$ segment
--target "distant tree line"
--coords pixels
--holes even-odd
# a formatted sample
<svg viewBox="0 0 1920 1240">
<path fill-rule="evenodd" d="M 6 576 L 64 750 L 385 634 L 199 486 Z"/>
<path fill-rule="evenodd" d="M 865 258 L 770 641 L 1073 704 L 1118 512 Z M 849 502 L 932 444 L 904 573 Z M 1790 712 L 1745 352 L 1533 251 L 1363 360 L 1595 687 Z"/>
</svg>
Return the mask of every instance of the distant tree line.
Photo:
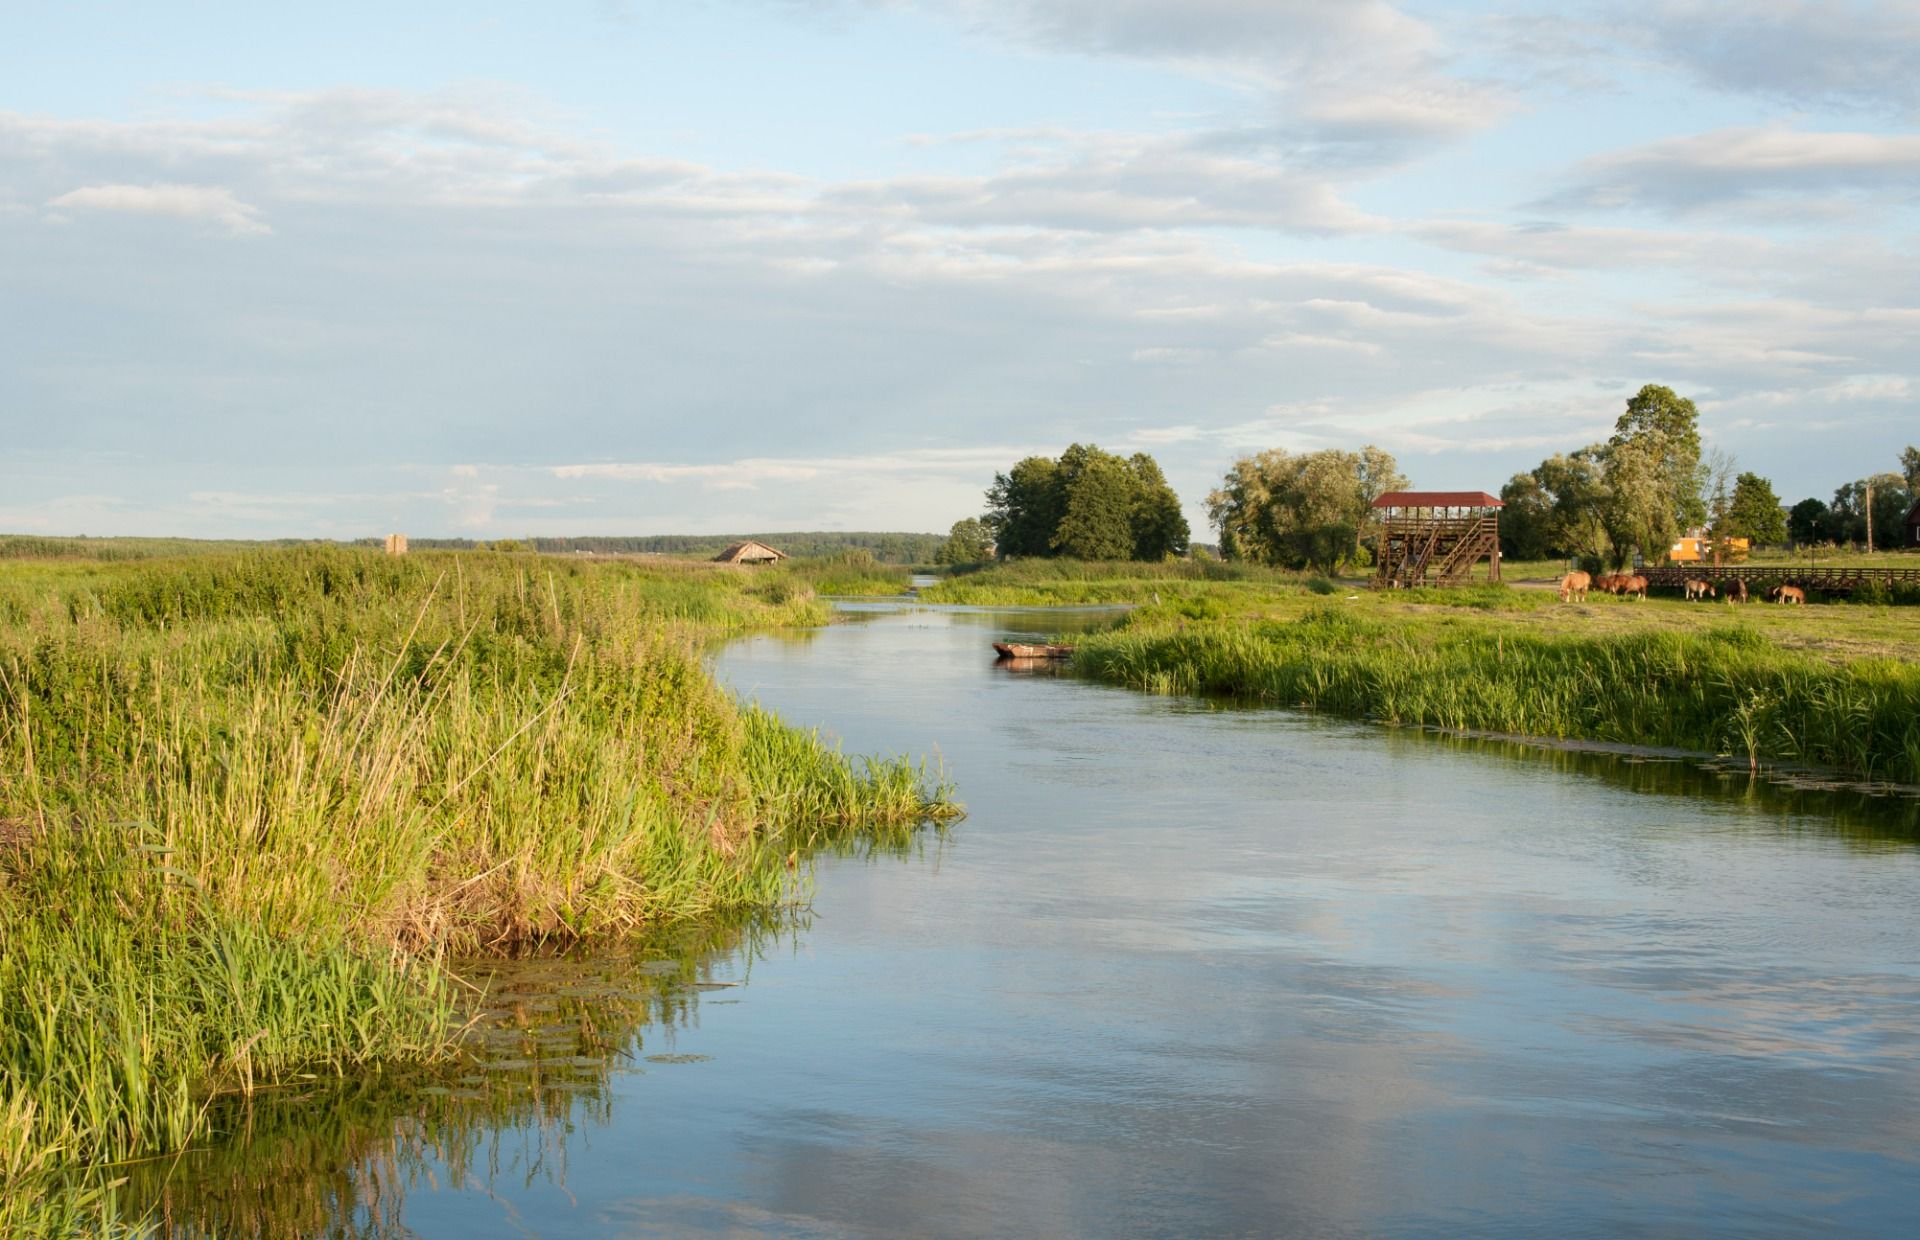
<svg viewBox="0 0 1920 1240">
<path fill-rule="evenodd" d="M 932 533 L 818 531 L 708 535 L 537 537 L 497 540 L 411 538 L 410 545 L 416 549 L 466 549 L 535 550 L 548 553 L 653 554 L 683 558 L 709 558 L 734 542 L 750 539 L 763 542 L 797 558 L 822 558 L 858 550 L 869 551 L 878 562 L 893 564 L 924 564 L 932 562 L 944 539 Z M 378 539 L 360 541 L 378 546 Z"/>
<path fill-rule="evenodd" d="M 1704 529 L 1708 548 L 1740 538 L 1755 546 L 1821 542 L 1860 543 L 1867 541 L 1867 493 L 1871 490 L 1875 542 L 1897 547 L 1905 515 L 1920 492 L 1920 449 L 1910 447 L 1901 455 L 1901 473 L 1884 473 L 1841 486 L 1831 505 L 1809 498 L 1785 510 L 1769 479 L 1738 469 L 1730 453 L 1702 449 L 1694 403 L 1664 387 L 1649 384 L 1633 397 L 1609 441 L 1548 458 L 1531 471 L 1515 475 L 1501 490 L 1503 554 L 1522 560 L 1566 557 L 1619 566 L 1637 551 L 1649 560 L 1662 554 L 1687 530 Z"/>
<path fill-rule="evenodd" d="M 1719 555 L 1737 538 L 1754 547 L 1788 543 L 1866 543 L 1869 518 L 1876 547 L 1901 546 L 1906 514 L 1920 497 L 1920 447 L 1905 448 L 1899 469 L 1840 486 L 1831 504 L 1808 498 L 1786 510 L 1768 478 L 1740 469 L 1730 452 L 1703 448 L 1695 402 L 1662 385 L 1647 384 L 1628 400 L 1608 440 L 1548 458 L 1500 488 L 1502 554 L 1516 560 L 1574 558 L 1599 568 L 1661 558 L 1685 533 L 1701 531 L 1706 555 Z M 994 479 L 985 518 L 958 521 L 937 552 L 938 563 L 970 563 L 995 555 L 1150 560 L 1190 551 L 1187 524 L 1155 461 L 1142 453 L 1125 459 L 1076 443 L 1058 458 L 1030 457 Z M 1239 458 L 1206 501 L 1222 558 L 1328 572 L 1368 559 L 1379 525 L 1371 503 L 1385 493 L 1409 487 L 1391 454 L 1370 444 L 1357 452 L 1332 449 L 1301 454 L 1277 449 Z"/>
<path fill-rule="evenodd" d="M 1514 475 L 1501 490 L 1503 555 L 1520 560 L 1570 556 L 1597 565 L 1625 565 L 1636 551 L 1649 559 L 1665 553 L 1685 531 L 1708 523 L 1710 490 L 1719 505 L 1732 512 L 1734 497 L 1730 458 L 1704 459 L 1695 404 L 1668 387 L 1649 384 L 1630 398 L 1608 441 L 1550 457 L 1529 472 Z M 1753 475 L 1742 475 L 1741 513 L 1766 505 L 1756 500 L 1761 488 L 1771 497 L 1771 487 Z"/>
<path fill-rule="evenodd" d="M 1091 560 L 1157 560 L 1186 554 L 1190 532 L 1179 501 L 1154 458 L 1141 452 L 1125 458 L 1077 442 L 1056 458 L 1028 457 L 997 476 L 987 493 L 987 509 L 976 530 L 961 521 L 950 534 L 946 562 L 966 562 L 952 557 L 979 547 L 978 534 L 984 531 L 998 557 L 1064 557 Z"/>
<path fill-rule="evenodd" d="M 1786 518 L 1788 536 L 1797 544 L 1860 544 L 1868 542 L 1869 513 L 1874 544 L 1882 548 L 1903 546 L 1905 517 L 1916 501 L 1920 501 L 1920 447 L 1908 446 L 1900 455 L 1898 472 L 1883 472 L 1838 487 L 1831 504 L 1809 497 L 1793 505 Z"/>
</svg>

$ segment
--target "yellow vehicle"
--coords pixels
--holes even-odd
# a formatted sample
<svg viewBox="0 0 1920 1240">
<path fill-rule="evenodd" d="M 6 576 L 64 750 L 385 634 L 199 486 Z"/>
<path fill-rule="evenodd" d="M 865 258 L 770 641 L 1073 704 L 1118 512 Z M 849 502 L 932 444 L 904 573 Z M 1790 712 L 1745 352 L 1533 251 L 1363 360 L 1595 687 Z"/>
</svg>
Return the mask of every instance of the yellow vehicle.
<svg viewBox="0 0 1920 1240">
<path fill-rule="evenodd" d="M 1716 540 L 1702 532 L 1694 532 L 1678 540 L 1670 549 L 1668 556 L 1669 563 L 1679 564 L 1701 562 L 1713 556 Z M 1740 562 L 1745 560 L 1750 550 L 1750 539 L 1730 537 L 1718 540 L 1718 560 L 1726 562 Z"/>
</svg>

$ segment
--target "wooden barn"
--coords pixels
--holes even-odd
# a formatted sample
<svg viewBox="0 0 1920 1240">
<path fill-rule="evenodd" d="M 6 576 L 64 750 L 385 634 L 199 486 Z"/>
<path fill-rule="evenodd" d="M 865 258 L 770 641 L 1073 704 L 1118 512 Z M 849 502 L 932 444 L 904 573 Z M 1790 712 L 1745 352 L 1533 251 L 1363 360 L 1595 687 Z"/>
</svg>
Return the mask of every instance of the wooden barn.
<svg viewBox="0 0 1920 1240">
<path fill-rule="evenodd" d="M 1915 503 L 1910 508 L 1905 518 L 1904 525 L 1904 538 L 1903 547 L 1910 549 L 1920 549 L 1920 499 L 1916 499 Z"/>
<path fill-rule="evenodd" d="M 1382 518 L 1374 586 L 1382 588 L 1404 588 L 1422 585 L 1451 585 L 1465 581 L 1475 565 L 1483 559 L 1489 562 L 1489 581 L 1500 581 L 1498 513 L 1504 501 L 1484 492 L 1443 492 L 1395 491 L 1380 496 L 1371 505 Z"/>
<path fill-rule="evenodd" d="M 731 544 L 715 557 L 715 562 L 741 564 L 768 564 L 787 558 L 786 554 L 756 540 L 744 540 Z"/>
</svg>

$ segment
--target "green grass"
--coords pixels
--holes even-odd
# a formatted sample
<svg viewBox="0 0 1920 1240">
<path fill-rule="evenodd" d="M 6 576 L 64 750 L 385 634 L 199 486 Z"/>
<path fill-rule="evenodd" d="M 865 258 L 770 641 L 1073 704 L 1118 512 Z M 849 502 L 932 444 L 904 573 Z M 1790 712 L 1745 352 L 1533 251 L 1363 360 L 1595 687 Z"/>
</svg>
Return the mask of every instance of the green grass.
<svg viewBox="0 0 1920 1240">
<path fill-rule="evenodd" d="M 808 584 L 819 593 L 825 595 L 898 595 L 908 591 L 913 571 L 907 566 L 882 563 L 866 550 L 855 550 L 828 557 L 786 560 L 766 571 L 781 573 Z"/>
<path fill-rule="evenodd" d="M 1551 595 L 1483 587 L 1477 590 L 1373 594 L 1300 606 L 1286 601 L 1228 614 L 1189 616 L 1178 602 L 1135 611 L 1118 629 L 1081 640 L 1075 668 L 1100 679 L 1153 692 L 1223 694 L 1398 723 L 1704 750 L 1737 755 L 1753 763 L 1791 761 L 1836 768 L 1874 779 L 1920 782 L 1920 667 L 1908 658 L 1840 658 L 1787 649 L 1750 621 L 1804 622 L 1806 609 L 1728 609 L 1705 605 L 1608 602 L 1586 607 L 1563 606 Z M 1589 628 L 1587 616 L 1612 613 L 1624 623 L 1611 630 Z"/>
<path fill-rule="evenodd" d="M 1277 592 L 1330 593 L 1339 586 L 1323 578 L 1238 563 L 1196 560 L 1158 562 L 1091 562 L 1063 559 L 1030 559 L 959 570 L 919 592 L 922 602 L 988 606 L 1030 606 L 1152 603 L 1156 598 L 1250 598 Z"/>
<path fill-rule="evenodd" d="M 0 534 L 0 560 L 19 559 L 56 559 L 112 562 L 255 550 L 271 546 L 297 546 L 302 540 L 283 540 L 273 544 L 253 543 L 234 540 L 210 540 L 160 537 L 122 537 L 100 538 Z"/>
<path fill-rule="evenodd" d="M 45 1193 L 63 1172 L 178 1148 L 202 1134 L 210 1099 L 294 1072 L 347 1073 L 374 1062 L 444 1054 L 456 1032 L 440 962 L 449 954 L 620 933 L 647 924 L 790 903 L 803 897 L 808 850 L 852 838 L 895 839 L 953 810 L 944 784 L 904 758 L 853 762 L 816 737 L 735 702 L 708 678 L 699 651 L 713 635 L 752 627 L 819 623 L 827 613 L 807 570 L 569 562 L 545 557 L 443 553 L 393 559 L 352 549 L 314 548 L 122 563 L 11 563 L 0 570 L 0 995 L 0 1202 L 50 1199 L 29 1224 L 19 1204 L 0 1205 L 0 1230 L 29 1230 L 78 1200 Z M 97 1192 L 100 1176 L 65 1182 Z"/>
<path fill-rule="evenodd" d="M 463 1017 L 472 1022 L 458 1057 L 446 1064 L 360 1072 L 346 1078 L 297 1079 L 289 1087 L 218 1099 L 212 1122 L 235 1133 L 232 1139 L 187 1155 L 130 1165 L 121 1195 L 123 1216 L 164 1211 L 172 1235 L 212 1237 L 401 1234 L 409 1193 L 485 1183 L 503 1144 L 527 1141 L 558 1155 L 566 1134 L 582 1124 L 604 1123 L 617 1091 L 617 1077 L 653 1051 L 672 1051 L 676 1029 L 697 1017 L 699 1000 L 692 986 L 713 976 L 707 963 L 717 956 L 747 961 L 784 943 L 790 924 L 785 918 L 707 919 L 632 940 L 505 958 L 494 956 L 457 962 Z M 528 1174 L 562 1183 L 566 1159 L 540 1157 L 527 1167 Z M 344 1219 L 379 1220 L 351 1229 Z"/>
</svg>

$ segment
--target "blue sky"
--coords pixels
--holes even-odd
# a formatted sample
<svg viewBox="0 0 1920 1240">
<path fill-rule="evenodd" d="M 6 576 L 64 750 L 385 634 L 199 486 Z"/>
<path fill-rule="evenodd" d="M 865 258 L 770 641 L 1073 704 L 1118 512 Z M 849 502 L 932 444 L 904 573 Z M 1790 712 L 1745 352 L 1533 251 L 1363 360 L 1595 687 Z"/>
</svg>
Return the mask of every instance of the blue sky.
<svg viewBox="0 0 1920 1240">
<path fill-rule="evenodd" d="M 1885 468 L 1920 434 L 1920 10 L 1913 5 L 1664 0 L 1640 5 L 1319 4 L 1305 0 L 585 0 L 547 5 L 20 4 L 0 13 L 0 530 L 228 536 L 704 532 L 789 528 L 940 529 L 975 512 L 995 469 L 1076 440 L 1158 455 L 1200 529 L 1204 496 L 1236 454 L 1381 443 L 1420 485 L 1495 489 L 1515 471 L 1604 436 L 1632 390 L 1665 382 L 1699 402 L 1707 439 L 1796 499 Z"/>
</svg>

